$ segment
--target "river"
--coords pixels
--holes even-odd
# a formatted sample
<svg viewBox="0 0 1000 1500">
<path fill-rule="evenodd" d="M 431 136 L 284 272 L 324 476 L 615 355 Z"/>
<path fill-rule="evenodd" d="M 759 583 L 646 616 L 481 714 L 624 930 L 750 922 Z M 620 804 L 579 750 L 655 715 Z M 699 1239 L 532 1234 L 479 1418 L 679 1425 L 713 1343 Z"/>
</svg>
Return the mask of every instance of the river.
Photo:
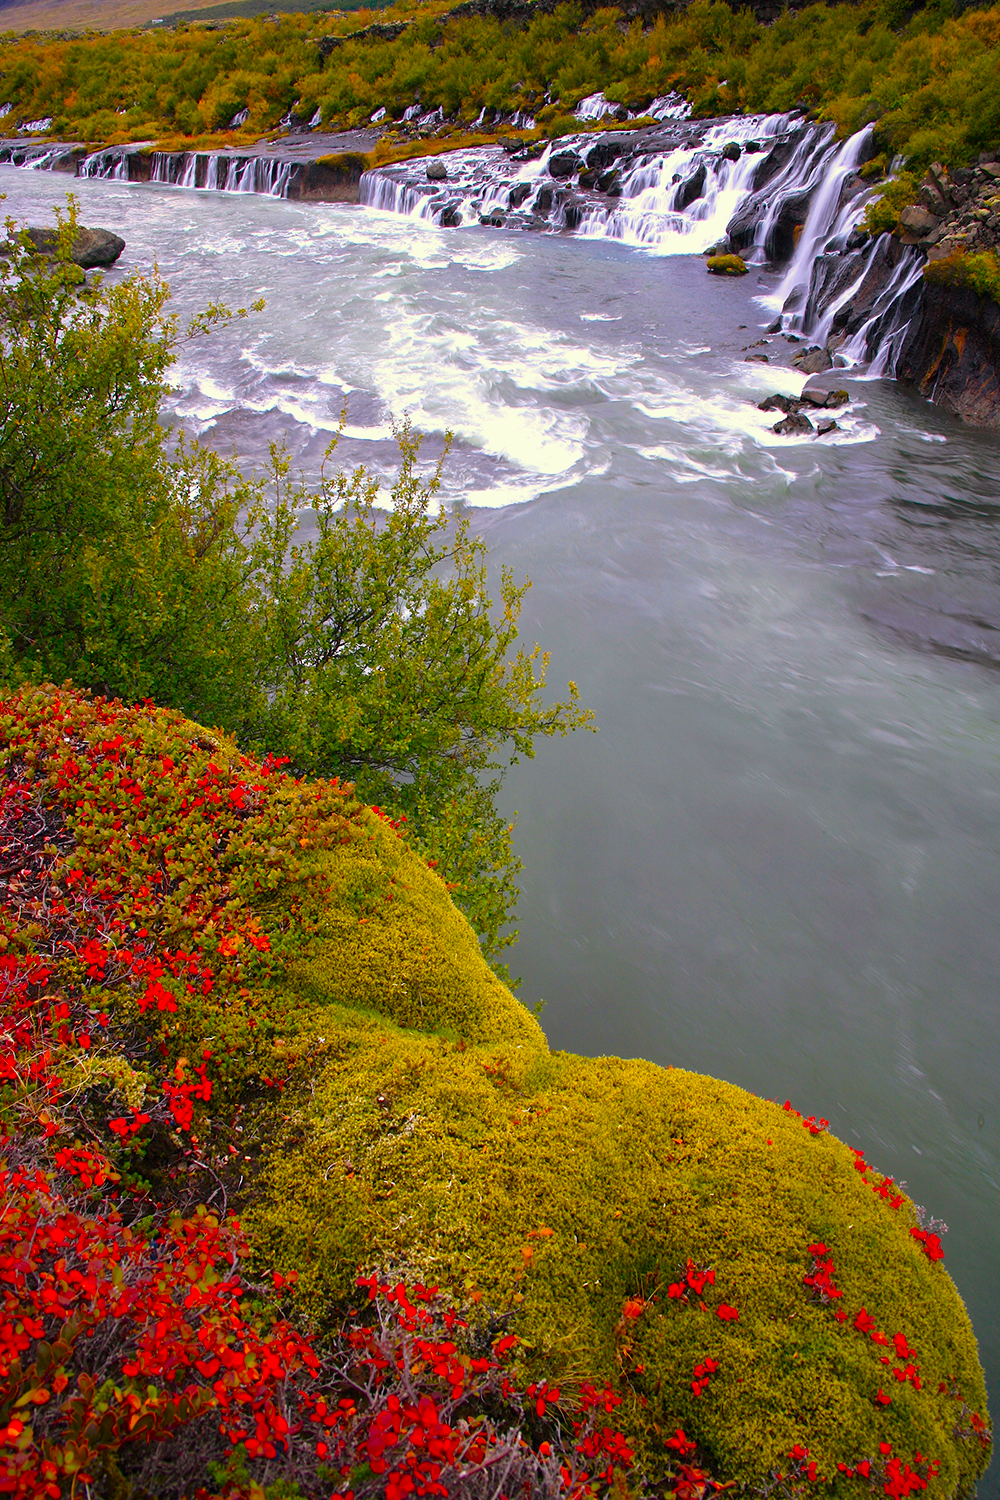
<svg viewBox="0 0 1000 1500">
<path fill-rule="evenodd" d="M 445 475 L 445 501 L 471 504 L 496 558 L 533 577 L 522 633 L 552 648 L 552 689 L 574 676 L 601 726 L 514 769 L 504 793 L 525 867 L 514 965 L 556 1048 L 645 1056 L 716 1075 L 819 1116 L 947 1224 L 946 1262 L 971 1310 L 996 1409 L 1000 1408 L 1000 1057 L 997 1016 L 1000 963 L 1000 443 L 884 381 L 844 380 L 853 400 L 829 438 L 778 438 L 755 403 L 773 391 L 797 392 L 801 375 L 744 358 L 774 313 L 764 301 L 778 280 L 757 269 L 740 281 L 709 278 L 697 256 L 654 254 L 606 239 L 438 227 L 373 210 L 80 179 L 81 221 L 121 231 L 129 245 L 115 276 L 159 263 L 182 318 L 217 297 L 238 306 L 264 295 L 266 311 L 183 349 L 171 411 L 220 450 L 261 459 L 270 441 L 285 438 L 298 465 L 313 474 L 346 407 L 340 459 L 392 471 L 391 418 L 409 412 L 435 457 L 447 427 L 457 435 Z M 66 185 L 48 174 L 3 168 L 7 209 L 42 223 Z M 998 1494 L 996 1464 L 979 1495 Z"/>
</svg>

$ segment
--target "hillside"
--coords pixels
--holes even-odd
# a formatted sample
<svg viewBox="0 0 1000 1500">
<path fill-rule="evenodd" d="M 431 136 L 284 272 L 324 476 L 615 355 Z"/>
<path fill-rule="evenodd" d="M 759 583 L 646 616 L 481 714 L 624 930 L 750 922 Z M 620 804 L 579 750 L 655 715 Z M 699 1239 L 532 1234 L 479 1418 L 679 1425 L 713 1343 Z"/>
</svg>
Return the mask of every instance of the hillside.
<svg viewBox="0 0 1000 1500">
<path fill-rule="evenodd" d="M 1000 6 L 955 16 L 936 6 L 913 15 L 897 0 L 862 0 L 862 4 L 814 5 L 766 24 L 717 0 L 695 0 L 684 13 L 644 20 L 610 8 L 588 14 L 577 4 L 508 9 L 491 2 L 453 6 L 430 0 L 415 15 L 412 7 L 324 16 L 298 15 L 233 21 L 216 30 L 147 31 L 74 41 L 8 40 L 0 55 L 0 80 L 8 134 L 24 121 L 50 121 L 52 134 L 93 144 L 135 141 L 253 141 L 288 119 L 339 129 L 364 125 L 379 109 L 397 123 L 412 104 L 440 112 L 439 132 L 468 126 L 486 111 L 496 124 L 533 118 L 540 134 L 557 135 L 573 128 L 572 110 L 582 97 L 602 88 L 608 100 L 640 113 L 653 98 L 677 89 L 690 100 L 697 116 L 783 111 L 799 104 L 835 121 L 842 134 L 874 121 L 880 154 L 868 171 L 875 175 L 901 153 L 917 171 L 935 160 L 960 166 L 1000 142 L 1000 101 L 994 85 L 1000 58 Z"/>
</svg>

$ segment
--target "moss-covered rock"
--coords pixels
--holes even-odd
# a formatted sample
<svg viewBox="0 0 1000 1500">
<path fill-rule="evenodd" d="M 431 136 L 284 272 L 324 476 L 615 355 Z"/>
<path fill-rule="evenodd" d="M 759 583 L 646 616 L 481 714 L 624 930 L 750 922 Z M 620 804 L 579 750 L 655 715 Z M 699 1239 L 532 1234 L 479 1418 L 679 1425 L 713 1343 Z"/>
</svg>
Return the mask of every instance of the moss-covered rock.
<svg viewBox="0 0 1000 1500">
<path fill-rule="evenodd" d="M 706 267 L 710 274 L 728 276 L 741 276 L 747 274 L 748 267 L 740 256 L 733 254 L 720 254 L 709 256 L 706 261 Z"/>
<path fill-rule="evenodd" d="M 984 1386 L 970 1323 L 933 1238 L 920 1232 L 910 1200 L 817 1122 L 720 1081 L 644 1062 L 551 1053 L 536 1021 L 490 971 L 441 880 L 388 822 L 335 786 L 301 784 L 253 765 L 230 744 L 170 714 L 108 705 L 53 690 L 27 692 L 1 709 L 8 742 L 0 767 L 25 801 L 45 810 L 54 855 L 116 893 L 117 910 L 141 912 L 143 941 L 198 967 L 198 984 L 172 982 L 179 1004 L 154 1009 L 128 969 L 97 967 L 112 1038 L 125 1037 L 131 1106 L 143 1102 L 139 1052 L 177 1077 L 200 1055 L 211 1069 L 212 1096 L 189 1089 L 201 1150 L 226 1139 L 237 1109 L 245 1150 L 242 1214 L 262 1269 L 299 1273 L 302 1302 L 322 1329 L 337 1320 L 359 1269 L 401 1267 L 485 1308 L 514 1310 L 528 1361 L 569 1388 L 582 1378 L 618 1382 L 625 1400 L 621 1418 L 651 1476 L 663 1469 L 666 1442 L 680 1425 L 718 1478 L 764 1491 L 777 1470 L 808 1486 L 806 1448 L 830 1494 L 863 1494 L 855 1466 L 901 1497 L 910 1481 L 885 1465 L 907 1463 L 942 1497 L 969 1494 L 989 1455 Z M 102 1113 L 116 1109 L 114 1050 L 94 1046 L 85 1067 L 102 1076 Z"/>
</svg>

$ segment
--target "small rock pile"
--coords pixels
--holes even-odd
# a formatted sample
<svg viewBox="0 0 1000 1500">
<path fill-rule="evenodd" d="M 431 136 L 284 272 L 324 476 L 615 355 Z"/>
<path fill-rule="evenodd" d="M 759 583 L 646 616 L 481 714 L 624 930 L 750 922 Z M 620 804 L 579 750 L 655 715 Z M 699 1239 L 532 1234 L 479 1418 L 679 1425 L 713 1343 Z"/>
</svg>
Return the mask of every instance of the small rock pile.
<svg viewBox="0 0 1000 1500">
<path fill-rule="evenodd" d="M 959 250 L 978 252 L 997 249 L 1000 239 L 1000 164 L 985 153 L 976 167 L 949 170 L 938 163 L 932 164 L 920 187 L 918 203 L 904 209 L 900 215 L 901 240 L 905 244 L 915 244 L 926 250 L 930 261 L 942 259 Z"/>
<path fill-rule="evenodd" d="M 836 409 L 847 404 L 850 398 L 848 392 L 840 390 L 826 392 L 804 390 L 798 399 L 777 392 L 758 404 L 758 409 L 765 412 L 781 411 L 785 415 L 771 428 L 776 434 L 786 436 L 806 435 L 814 432 L 821 437 L 840 430 L 837 420 L 826 417 L 818 420 L 815 425 L 805 413 L 804 407 L 814 411 Z"/>
</svg>

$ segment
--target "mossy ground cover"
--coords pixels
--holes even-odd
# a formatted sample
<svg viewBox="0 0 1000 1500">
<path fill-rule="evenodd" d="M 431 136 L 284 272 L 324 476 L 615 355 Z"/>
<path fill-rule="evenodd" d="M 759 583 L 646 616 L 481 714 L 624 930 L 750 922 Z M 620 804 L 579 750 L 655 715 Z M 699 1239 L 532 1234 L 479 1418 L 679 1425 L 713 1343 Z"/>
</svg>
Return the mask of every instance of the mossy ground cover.
<svg viewBox="0 0 1000 1500">
<path fill-rule="evenodd" d="M 716 1480 L 769 1495 L 780 1472 L 790 1492 L 968 1495 L 990 1452 L 983 1382 L 972 1331 L 933 1234 L 921 1231 L 908 1198 L 816 1120 L 682 1068 L 550 1052 L 538 1023 L 489 970 L 443 882 L 388 821 L 337 784 L 299 782 L 241 756 L 232 742 L 151 707 L 127 710 L 63 690 L 28 690 L 3 705 L 5 854 L 14 849 L 21 874 L 4 888 L 5 984 L 23 970 L 21 1028 L 6 1045 L 5 1151 L 37 1140 L 39 1152 L 105 1151 L 125 1194 L 157 1194 L 188 1212 L 210 1188 L 240 1207 L 258 1270 L 299 1277 L 298 1311 L 330 1337 L 349 1303 L 358 1272 L 380 1267 L 446 1287 L 478 1315 L 507 1314 L 520 1338 L 524 1380 L 546 1378 L 570 1393 L 588 1379 L 611 1383 L 623 1398 L 619 1419 L 648 1475 L 664 1473 L 678 1426 Z M 60 1074 L 72 1107 L 38 1101 L 38 1067 Z"/>
</svg>

